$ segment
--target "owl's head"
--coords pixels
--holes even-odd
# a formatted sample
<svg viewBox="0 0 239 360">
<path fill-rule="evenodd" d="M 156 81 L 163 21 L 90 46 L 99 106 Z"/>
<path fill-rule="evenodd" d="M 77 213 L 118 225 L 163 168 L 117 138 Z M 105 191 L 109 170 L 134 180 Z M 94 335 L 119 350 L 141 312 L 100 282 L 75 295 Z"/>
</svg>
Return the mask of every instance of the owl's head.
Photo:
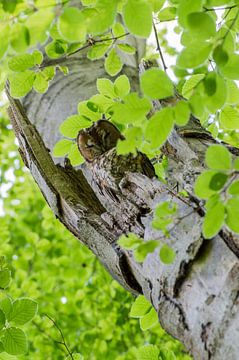
<svg viewBox="0 0 239 360">
<path fill-rule="evenodd" d="M 78 148 L 82 155 L 86 161 L 91 162 L 96 158 L 108 151 L 116 146 L 118 139 L 124 140 L 124 137 L 120 132 L 113 124 L 106 120 L 99 120 L 90 127 L 85 129 L 83 129 L 79 132 L 77 138 L 77 142 Z"/>
</svg>

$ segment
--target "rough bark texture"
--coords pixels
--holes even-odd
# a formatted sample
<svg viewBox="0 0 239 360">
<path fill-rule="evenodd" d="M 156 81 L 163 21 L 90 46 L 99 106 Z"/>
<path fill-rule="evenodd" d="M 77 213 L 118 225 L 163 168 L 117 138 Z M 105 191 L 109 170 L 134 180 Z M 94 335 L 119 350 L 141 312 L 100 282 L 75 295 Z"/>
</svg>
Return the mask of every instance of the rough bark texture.
<svg viewBox="0 0 239 360">
<path fill-rule="evenodd" d="M 96 78 L 105 76 L 102 61 L 89 62 L 86 57 L 72 59 L 69 63 L 70 75 L 65 77 L 59 72 L 45 95 L 30 94 L 24 101 L 24 109 L 19 101 L 13 100 L 8 93 L 10 102 L 9 115 L 19 142 L 20 152 L 26 165 L 29 169 L 52 210 L 62 223 L 79 239 L 94 252 L 115 279 L 130 292 L 136 294 L 143 293 L 152 303 L 158 312 L 161 325 L 171 334 L 184 343 L 187 349 L 195 359 L 237 360 L 239 352 L 239 264 L 238 260 L 239 248 L 239 239 L 225 229 L 211 241 L 204 240 L 201 233 L 201 225 L 203 213 L 203 204 L 193 196 L 193 184 L 197 176 L 204 168 L 204 155 L 210 140 L 180 137 L 174 130 L 163 149 L 169 158 L 168 186 L 139 174 L 127 173 L 120 185 L 122 192 L 122 201 L 116 203 L 105 199 L 92 184 L 90 170 L 83 166 L 80 170 L 55 164 L 47 148 L 51 149 L 59 137 L 58 126 L 68 116 L 76 112 L 78 102 L 95 93 L 95 82 Z M 165 265 L 160 262 L 157 251 L 148 255 L 143 264 L 136 263 L 131 252 L 121 249 L 116 243 L 119 234 L 134 231 L 144 237 L 145 241 L 149 239 L 161 239 L 175 249 L 177 254 L 175 262 L 171 265 Z M 169 238 L 163 239 L 162 233 L 151 229 L 152 211 L 158 203 L 167 200 L 177 202 L 179 214 L 178 220 L 172 225 Z M 131 78 L 136 88 L 138 76 L 137 68 L 127 66 L 124 70 Z M 173 188 L 174 183 L 187 190 L 190 195 L 190 199 L 181 198 Z M 124 205 L 127 198 L 127 211 Z"/>
</svg>

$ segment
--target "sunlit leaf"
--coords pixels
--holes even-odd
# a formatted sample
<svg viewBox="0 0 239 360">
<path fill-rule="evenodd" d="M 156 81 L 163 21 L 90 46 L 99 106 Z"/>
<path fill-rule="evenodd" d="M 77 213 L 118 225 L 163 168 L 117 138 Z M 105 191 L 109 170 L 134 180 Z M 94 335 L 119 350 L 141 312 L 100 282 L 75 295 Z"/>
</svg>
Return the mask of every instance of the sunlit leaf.
<svg viewBox="0 0 239 360">
<path fill-rule="evenodd" d="M 27 342 L 25 333 L 20 329 L 15 327 L 10 327 L 6 329 L 5 329 L 3 333 L 3 336 L 1 340 L 3 344 L 5 351 L 12 355 L 20 355 L 26 353 L 27 349 Z"/>
<path fill-rule="evenodd" d="M 231 169 L 232 157 L 230 153 L 226 147 L 222 145 L 212 145 L 207 149 L 206 156 L 206 165 L 212 169 L 219 170 L 229 170 Z"/>
<path fill-rule="evenodd" d="M 128 0 L 123 8 L 123 18 L 126 26 L 130 32 L 134 35 L 147 38 L 150 35 L 152 26 L 152 15 L 151 8 L 147 1 L 145 0 Z"/>
<path fill-rule="evenodd" d="M 173 85 L 171 81 L 168 77 L 163 71 L 156 68 L 152 68 L 150 69 L 145 71 L 141 76 L 140 83 L 141 83 L 141 87 L 145 95 L 153 99 L 161 99 L 169 97 L 173 95 L 174 94 L 174 90 Z"/>
<path fill-rule="evenodd" d="M 225 213 L 224 206 L 221 201 L 218 201 L 212 206 L 208 209 L 204 218 L 203 223 L 202 232 L 203 230 L 203 236 L 208 239 L 209 239 L 215 236 L 220 230 L 223 225 L 225 216 Z"/>
<path fill-rule="evenodd" d="M 105 61 L 105 69 L 108 74 L 112 76 L 114 76 L 118 74 L 121 70 L 123 66 L 122 62 L 120 58 L 115 49 L 116 48 L 113 48 L 108 55 Z"/>
<path fill-rule="evenodd" d="M 239 199 L 237 196 L 236 198 L 232 198 L 227 201 L 226 206 L 226 220 L 225 220 L 228 227 L 233 231 L 237 233 L 239 233 L 239 220 L 238 222 L 239 214 Z"/>
</svg>

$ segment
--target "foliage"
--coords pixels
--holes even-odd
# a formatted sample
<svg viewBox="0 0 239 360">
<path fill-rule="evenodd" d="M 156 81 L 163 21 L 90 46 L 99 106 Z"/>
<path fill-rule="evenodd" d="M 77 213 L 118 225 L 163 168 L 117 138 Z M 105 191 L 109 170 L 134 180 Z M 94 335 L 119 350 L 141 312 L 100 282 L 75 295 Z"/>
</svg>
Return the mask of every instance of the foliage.
<svg viewBox="0 0 239 360">
<path fill-rule="evenodd" d="M 37 311 L 37 303 L 29 298 L 19 298 L 13 301 L 12 297 L 7 293 L 7 289 L 11 282 L 11 272 L 4 256 L 0 256 L 0 288 L 1 290 L 0 301 L 0 352 L 7 358 L 11 355 L 19 355 L 27 353 L 27 340 L 25 332 L 19 327 L 30 321 L 35 315 Z"/>
<path fill-rule="evenodd" d="M 223 145 L 213 145 L 206 151 L 206 163 L 210 169 L 202 173 L 197 179 L 195 186 L 195 192 L 197 196 L 207 200 L 205 205 L 206 209 L 206 213 L 203 224 L 203 233 L 206 238 L 212 238 L 217 234 L 225 223 L 231 230 L 238 233 L 239 231 L 238 221 L 239 209 L 239 197 L 238 199 L 239 191 L 239 182 L 236 180 L 238 171 L 238 157 L 232 163 L 232 155 Z"/>
<path fill-rule="evenodd" d="M 91 252 L 77 241 L 53 216 L 34 182 L 20 161 L 14 144 L 13 135 L 5 118 L 1 118 L 0 164 L 1 184 L 1 191 L 4 195 L 4 216 L 0 217 L 1 237 L 1 253 L 5 255 L 13 278 L 7 290 L 13 298 L 32 298 L 38 302 L 39 310 L 33 321 L 25 325 L 29 341 L 28 352 L 22 356 L 3 357 L 10 360 L 18 359 L 57 360 L 71 358 L 65 347 L 67 346 L 74 359 L 103 359 L 132 360 L 136 358 L 144 345 L 150 343 L 154 344 L 167 353 L 173 353 L 179 359 L 185 360 L 190 358 L 182 352 L 182 346 L 167 335 L 158 324 L 143 333 L 140 330 L 137 319 L 129 319 L 132 297 L 111 278 Z M 30 307 L 25 314 L 25 319 L 29 319 Z M 23 322 L 21 315 L 18 319 L 19 327 Z M 59 328 L 63 334 L 64 343 L 60 332 Z"/>
<path fill-rule="evenodd" d="M 159 256 L 161 261 L 166 264 L 171 264 L 174 260 L 176 255 L 173 249 L 158 238 L 157 240 L 150 240 L 144 241 L 144 239 L 140 238 L 136 235 L 132 233 L 128 233 L 127 235 L 121 235 L 117 243 L 124 248 L 129 250 L 133 250 L 133 253 L 136 261 L 143 262 L 148 254 L 153 252 L 159 248 Z M 158 204 L 154 212 L 154 215 L 152 223 L 152 227 L 158 230 L 162 231 L 162 238 L 169 236 L 168 226 L 174 226 L 173 222 L 177 222 L 180 220 L 176 217 L 177 207 L 175 203 L 170 203 L 166 201 Z"/>
<path fill-rule="evenodd" d="M 239 60 L 237 35 L 239 28 L 239 0 L 110 0 L 82 0 L 79 8 L 71 5 L 69 0 L 55 1 L 37 0 L 33 1 L 15 0 L 0 0 L 0 54 L 1 66 L 0 83 L 2 88 L 7 77 L 9 79 L 11 95 L 19 99 L 30 91 L 46 92 L 57 71 L 62 71 L 67 77 L 68 69 L 63 65 L 66 59 L 84 50 L 90 60 L 103 59 L 106 72 L 112 79 L 104 78 L 97 81 L 98 93 L 78 105 L 78 114 L 68 117 L 59 128 L 64 137 L 55 145 L 53 156 L 67 156 L 73 165 L 79 165 L 84 161 L 77 149 L 75 138 L 79 130 L 88 126 L 104 116 L 118 126 L 126 138 L 117 143 L 118 154 L 134 153 L 138 150 L 144 152 L 151 158 L 158 159 L 161 147 L 166 141 L 174 126 L 186 126 L 191 114 L 199 119 L 203 127 L 212 133 L 214 137 L 235 147 L 239 147 L 239 90 L 236 80 L 239 80 Z M 126 296 L 108 277 L 86 250 L 71 244 L 71 238 L 51 217 L 41 198 L 29 187 L 27 201 L 23 195 L 23 181 L 28 177 L 22 172 L 12 144 L 0 144 L 1 150 L 11 158 L 6 158 L 0 154 L 2 183 L 10 184 L 5 175 L 11 159 L 17 162 L 12 167 L 16 176 L 20 174 L 4 202 L 6 214 L 1 220 L 4 233 L 2 250 L 9 260 L 13 257 L 14 280 L 11 285 L 11 292 L 14 296 L 31 296 L 40 303 L 40 313 L 35 321 L 36 329 L 29 351 L 33 353 L 44 344 L 44 358 L 61 358 L 60 350 L 53 355 L 48 331 L 58 334 L 57 323 L 41 318 L 44 306 L 50 315 L 57 313 L 61 322 L 61 328 L 71 330 L 67 335 L 67 340 L 74 347 L 74 351 L 89 357 L 97 348 L 97 356 L 105 356 L 109 348 L 113 358 L 126 359 L 136 355 L 131 352 L 121 356 L 116 351 L 122 325 L 125 329 L 121 346 L 126 352 L 129 336 L 136 342 L 130 346 L 140 346 L 140 340 L 136 330 L 133 336 L 129 334 L 129 323 L 115 311 L 110 319 L 107 306 L 102 311 L 104 318 L 98 327 L 97 308 L 89 304 L 89 296 L 96 292 L 96 288 L 104 289 L 93 300 L 104 303 L 109 296 L 119 301 Z M 199 176 L 195 184 L 195 194 L 205 201 L 205 214 L 202 231 L 205 238 L 212 238 L 225 226 L 238 234 L 239 190 L 238 180 L 239 162 L 222 144 L 210 146 L 206 155 L 207 170 Z M 129 79 L 121 74 L 124 64 L 124 54 L 137 57 L 137 50 L 130 41 L 129 34 L 147 40 L 153 30 L 155 32 L 158 54 L 148 52 L 150 59 L 157 59 L 162 68 L 157 64 L 140 75 L 140 87 L 137 91 L 131 91 Z M 154 240 L 146 242 L 132 234 L 120 238 L 120 244 L 132 250 L 138 261 L 143 261 L 147 255 L 158 247 L 159 242 Z M 176 219 L 176 209 L 163 202 L 155 211 L 152 225 L 166 235 Z M 162 24 L 175 20 L 174 34 L 180 37 L 181 52 L 166 40 L 167 28 L 157 31 L 157 20 Z M 166 358 L 155 345 L 141 346 L 137 356 L 143 358 Z M 165 243 L 160 250 L 161 261 L 171 263 L 176 255 Z M 166 159 L 161 163 L 156 163 L 155 168 L 159 177 L 165 181 Z M 175 56 L 171 74 L 168 70 L 162 52 Z M 77 284 L 85 285 L 86 299 L 76 287 L 74 276 L 77 271 L 82 277 Z M 156 111 L 152 108 L 155 99 L 162 100 L 167 106 Z M 91 273 L 92 265 L 103 278 L 95 277 L 95 273 Z M 76 250 L 67 252 L 65 240 Z M 112 341 L 112 324 L 120 324 L 116 329 Z M 18 222 L 9 220 L 18 211 Z M 61 300 L 66 292 L 68 303 L 64 304 Z M 4 118 L 1 132 L 7 133 Z M 94 330 L 86 330 L 88 322 Z M 44 257 L 45 269 L 41 266 Z M 63 350 L 67 350 L 62 339 Z M 78 258 L 84 259 L 79 265 Z M 39 360 L 43 354 L 37 354 Z M 121 14 L 122 22 L 118 21 Z M 81 342 L 75 340 L 78 336 Z"/>
</svg>

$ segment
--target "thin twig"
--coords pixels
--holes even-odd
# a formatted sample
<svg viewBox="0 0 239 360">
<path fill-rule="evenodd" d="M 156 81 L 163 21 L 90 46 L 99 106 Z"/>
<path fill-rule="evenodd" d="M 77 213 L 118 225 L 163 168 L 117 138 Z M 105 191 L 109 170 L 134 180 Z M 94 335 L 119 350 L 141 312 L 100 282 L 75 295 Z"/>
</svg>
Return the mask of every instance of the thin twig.
<svg viewBox="0 0 239 360">
<path fill-rule="evenodd" d="M 165 72 L 167 71 L 167 67 L 166 64 L 164 60 L 163 54 L 161 50 L 160 43 L 159 45 L 159 40 L 156 27 L 154 23 L 153 21 L 153 27 L 156 40 L 157 45 L 157 49 L 155 49 L 159 51 L 159 53 L 163 66 Z"/>
<path fill-rule="evenodd" d="M 58 65 L 64 62 L 71 56 L 83 50 L 96 44 L 97 43 L 103 43 L 107 41 L 114 41 L 114 42 L 119 39 L 128 35 L 130 34 L 128 32 L 119 36 L 115 37 L 100 39 L 96 40 L 91 38 L 89 39 L 88 40 L 86 44 L 76 50 L 57 59 L 47 59 L 39 66 L 39 70 L 40 69 L 50 66 Z"/>
<path fill-rule="evenodd" d="M 55 320 L 50 317 L 49 315 L 45 314 L 44 314 L 53 324 L 59 332 L 62 339 L 62 342 L 59 341 L 58 343 L 64 346 L 71 359 L 74 360 L 73 355 L 73 354 L 70 350 L 65 340 L 64 335 L 61 329 L 58 325 Z"/>
<path fill-rule="evenodd" d="M 229 6 L 218 8 L 208 8 L 204 7 L 202 8 L 206 11 L 205 12 L 213 11 L 217 11 L 230 10 L 238 6 L 239 5 L 231 5 L 233 6 Z"/>
<path fill-rule="evenodd" d="M 225 40 L 229 33 L 232 29 L 235 24 L 236 21 L 239 15 L 239 8 L 238 10 L 235 17 L 234 18 L 232 22 L 228 28 L 226 33 L 223 38 L 221 45 L 222 46 L 225 41 Z"/>
</svg>

